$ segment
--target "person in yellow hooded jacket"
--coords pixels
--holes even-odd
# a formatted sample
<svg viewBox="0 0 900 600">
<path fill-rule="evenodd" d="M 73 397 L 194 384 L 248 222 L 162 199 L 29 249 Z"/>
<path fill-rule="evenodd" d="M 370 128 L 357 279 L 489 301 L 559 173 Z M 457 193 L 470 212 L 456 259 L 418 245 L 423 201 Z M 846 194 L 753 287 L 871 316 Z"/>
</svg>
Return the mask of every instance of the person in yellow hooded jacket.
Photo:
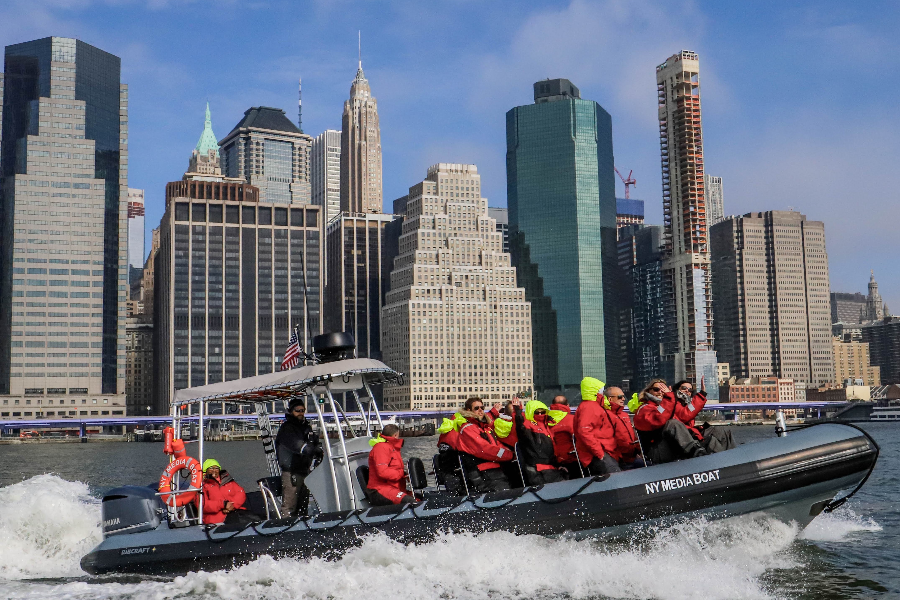
<svg viewBox="0 0 900 600">
<path fill-rule="evenodd" d="M 400 430 L 398 426 L 393 424 L 387 424 L 379 435 L 368 442 L 372 448 L 368 458 L 369 474 L 367 486 L 368 496 L 371 503 L 376 506 L 406 503 L 411 503 L 415 501 L 413 497 L 406 492 L 405 485 L 406 477 L 400 450 L 403 445 L 403 441 L 400 437 Z"/>
<path fill-rule="evenodd" d="M 578 457 L 583 467 L 592 475 L 600 475 L 622 471 L 619 464 L 611 454 L 615 452 L 617 446 L 614 427 L 602 404 L 604 384 L 601 380 L 586 376 L 581 383 L 582 401 L 576 409 L 574 427 Z"/>
<path fill-rule="evenodd" d="M 521 465 L 527 484 L 532 486 L 561 481 L 565 479 L 556 466 L 553 442 L 549 425 L 548 408 L 544 403 L 536 400 L 531 400 L 526 403 L 524 411 L 518 405 L 514 415 L 515 423 L 518 435 Z"/>
</svg>

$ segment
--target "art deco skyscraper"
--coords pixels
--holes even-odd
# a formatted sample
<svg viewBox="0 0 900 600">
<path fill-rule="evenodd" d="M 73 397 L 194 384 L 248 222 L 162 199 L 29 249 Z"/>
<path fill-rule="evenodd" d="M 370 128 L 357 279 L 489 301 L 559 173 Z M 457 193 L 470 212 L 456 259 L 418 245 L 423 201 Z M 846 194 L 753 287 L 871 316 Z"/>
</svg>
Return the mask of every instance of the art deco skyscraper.
<svg viewBox="0 0 900 600">
<path fill-rule="evenodd" d="M 668 379 L 689 379 L 698 382 L 704 376 L 707 383 L 717 381 L 717 362 L 713 344 L 713 331 L 709 266 L 708 226 L 705 191 L 698 55 L 691 51 L 684 50 L 669 58 L 656 69 L 658 93 L 658 113 L 660 133 L 665 240 L 665 258 L 663 264 L 663 275 L 668 296 L 666 324 L 667 338 L 664 344 L 664 376 Z M 718 399 L 717 386 L 708 386 L 709 398 Z"/>
<path fill-rule="evenodd" d="M 383 201 L 382 172 L 382 152 L 380 140 L 380 130 L 376 99 L 372 96 L 368 81 L 365 77 L 360 61 L 358 70 L 351 86 L 349 100 L 345 101 L 343 113 L 340 164 L 340 207 L 342 212 L 357 213 L 381 213 Z"/>
<path fill-rule="evenodd" d="M 50 37 L 5 47 L 0 184 L 0 393 L 3 397 L 0 416 L 30 418 L 65 415 L 112 416 L 124 414 L 125 371 L 124 348 L 127 283 L 127 239 L 128 91 L 120 81 L 120 58 L 75 39 Z"/>
<path fill-rule="evenodd" d="M 340 199 L 341 173 L 340 165 L 341 155 L 341 139 L 342 135 L 341 131 L 326 130 L 315 138 L 312 143 L 311 158 L 311 177 L 312 203 L 323 207 L 326 224 L 341 212 Z"/>
<path fill-rule="evenodd" d="M 496 230 L 496 222 L 488 216 L 487 200 L 480 195 L 480 178 L 474 165 L 440 163 L 429 168 L 426 179 L 409 189 L 398 254 L 394 261 L 390 288 L 382 314 L 382 350 L 386 364 L 406 374 L 403 385 L 384 388 L 385 408 L 397 410 L 445 410 L 458 408 L 466 398 L 477 395 L 495 402 L 510 397 L 513 393 L 532 390 L 532 345 L 530 303 L 525 300 L 525 290 L 516 286 L 516 271 L 510 264 L 510 255 L 502 251 L 502 234 Z"/>
<path fill-rule="evenodd" d="M 834 373 L 829 294 L 829 275 L 823 222 L 809 221 L 801 213 L 786 211 L 771 211 L 728 218 L 711 228 L 712 269 L 715 297 L 716 348 L 721 361 L 729 363 L 731 374 L 738 377 L 763 377 L 772 375 L 814 385 L 832 382 Z"/>
</svg>

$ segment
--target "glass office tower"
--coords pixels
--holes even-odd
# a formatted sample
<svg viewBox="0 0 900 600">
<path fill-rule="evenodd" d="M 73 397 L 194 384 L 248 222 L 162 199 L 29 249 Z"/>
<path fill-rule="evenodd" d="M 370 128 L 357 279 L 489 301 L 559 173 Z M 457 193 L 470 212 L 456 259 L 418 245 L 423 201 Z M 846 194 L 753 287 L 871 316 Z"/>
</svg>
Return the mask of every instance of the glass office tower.
<svg viewBox="0 0 900 600">
<path fill-rule="evenodd" d="M 589 375 L 607 381 L 616 375 L 617 337 L 606 330 L 617 327 L 614 312 L 603 305 L 607 294 L 604 278 L 616 270 L 616 209 L 611 124 L 611 116 L 595 102 L 581 99 L 578 89 L 566 79 L 540 81 L 534 85 L 535 104 L 517 107 L 507 113 L 507 165 L 510 242 L 519 280 L 532 304 L 535 385 L 540 391 L 578 386 L 582 378 Z"/>
<path fill-rule="evenodd" d="M 127 87 L 120 83 L 120 58 L 75 39 L 52 37 L 9 46 L 5 48 L 0 181 L 0 389 L 14 416 L 29 418 L 84 415 L 111 416 L 124 414 L 110 405 L 124 405 L 124 349 L 127 270 Z"/>
</svg>

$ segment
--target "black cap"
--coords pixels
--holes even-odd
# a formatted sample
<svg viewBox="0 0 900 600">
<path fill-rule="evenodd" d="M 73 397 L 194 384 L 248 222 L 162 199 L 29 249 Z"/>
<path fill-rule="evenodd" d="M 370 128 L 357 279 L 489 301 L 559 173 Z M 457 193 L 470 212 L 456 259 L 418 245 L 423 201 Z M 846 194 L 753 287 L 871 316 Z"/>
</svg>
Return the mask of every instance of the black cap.
<svg viewBox="0 0 900 600">
<path fill-rule="evenodd" d="M 287 410 L 288 413 L 292 412 L 295 407 L 301 406 L 305 409 L 306 405 L 304 399 L 301 397 L 296 397 L 291 399 L 288 405 Z"/>
</svg>

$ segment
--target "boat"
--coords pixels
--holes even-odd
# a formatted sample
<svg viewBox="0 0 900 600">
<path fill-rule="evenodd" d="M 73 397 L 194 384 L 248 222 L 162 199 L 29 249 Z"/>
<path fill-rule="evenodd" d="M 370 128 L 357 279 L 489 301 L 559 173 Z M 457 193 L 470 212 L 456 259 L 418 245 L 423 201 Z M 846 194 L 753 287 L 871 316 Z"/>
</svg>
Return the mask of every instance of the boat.
<svg viewBox="0 0 900 600">
<path fill-rule="evenodd" d="M 900 421 L 900 406 L 896 405 L 890 406 L 878 406 L 874 407 L 870 415 L 870 420 L 875 422 L 888 421 Z"/>
<path fill-rule="evenodd" d="M 201 432 L 196 443 L 203 461 L 204 406 L 210 402 L 255 402 L 270 474 L 259 481 L 260 491 L 248 493 L 248 500 L 266 517 L 248 525 L 204 524 L 196 512 L 162 503 L 162 493 L 150 487 L 126 486 L 111 490 L 101 499 L 103 541 L 80 561 L 82 569 L 91 574 L 118 573 L 171 574 L 236 567 L 262 556 L 333 557 L 361 544 L 367 534 L 380 532 L 404 543 L 426 542 L 443 531 L 479 533 L 497 531 L 581 538 L 630 535 L 638 530 L 695 518 L 720 519 L 761 514 L 805 527 L 819 514 L 833 510 L 860 489 L 874 468 L 879 454 L 878 444 L 863 430 L 851 425 L 826 423 L 791 431 L 781 429 L 775 437 L 710 455 L 618 473 L 493 493 L 458 496 L 429 483 L 420 459 L 409 459 L 410 483 L 422 500 L 405 506 L 372 507 L 366 499 L 360 467 L 367 465 L 370 437 L 382 418 L 373 399 L 370 386 L 399 384 L 404 376 L 375 359 L 327 359 L 288 371 L 176 391 L 172 404 L 174 432 L 185 419 L 197 419 Z M 279 473 L 267 414 L 259 409 L 272 401 L 305 396 L 321 431 L 327 431 L 326 420 L 336 424 L 347 420 L 346 409 L 333 398 L 338 391 L 355 400 L 367 436 L 346 438 L 343 427 L 334 427 L 339 441 L 324 444 L 325 456 L 306 479 L 316 506 L 301 518 L 284 518 L 278 513 L 277 480 Z"/>
</svg>

